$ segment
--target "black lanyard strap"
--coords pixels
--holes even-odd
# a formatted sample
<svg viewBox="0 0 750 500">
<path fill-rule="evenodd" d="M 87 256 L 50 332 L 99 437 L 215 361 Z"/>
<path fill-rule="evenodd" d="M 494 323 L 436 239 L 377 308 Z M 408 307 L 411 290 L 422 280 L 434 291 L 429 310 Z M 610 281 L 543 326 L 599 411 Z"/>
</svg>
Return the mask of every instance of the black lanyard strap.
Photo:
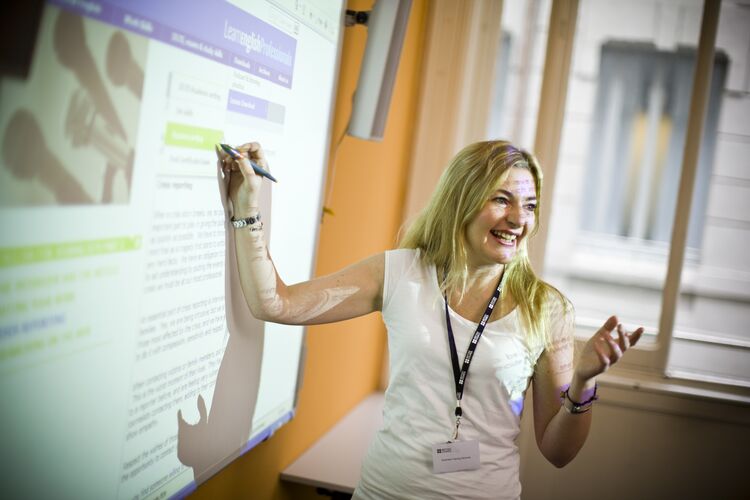
<svg viewBox="0 0 750 500">
<path fill-rule="evenodd" d="M 447 295 L 444 295 L 446 320 L 451 359 L 453 368 L 457 402 L 455 412 L 456 417 L 462 417 L 462 410 L 460 404 L 466 384 L 466 379 L 472 359 L 480 338 L 491 315 L 495 305 L 500 296 L 503 282 L 503 277 L 501 277 L 494 293 L 490 299 L 485 312 L 477 326 L 476 330 L 470 342 L 464 358 L 463 365 L 459 367 L 457 350 L 451 324 L 449 312 Z"/>
</svg>

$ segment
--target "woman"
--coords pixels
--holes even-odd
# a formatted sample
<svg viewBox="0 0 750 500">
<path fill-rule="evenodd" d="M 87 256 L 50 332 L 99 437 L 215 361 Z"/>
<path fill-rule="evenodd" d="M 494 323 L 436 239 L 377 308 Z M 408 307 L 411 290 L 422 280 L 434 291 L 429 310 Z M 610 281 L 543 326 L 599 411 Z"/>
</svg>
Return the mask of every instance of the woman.
<svg viewBox="0 0 750 500">
<path fill-rule="evenodd" d="M 595 377 L 608 369 L 642 336 L 642 328 L 627 333 L 613 315 L 587 342 L 574 362 L 571 307 L 561 293 L 535 276 L 529 263 L 526 242 L 536 228 L 543 176 L 535 157 L 503 141 L 485 141 L 465 147 L 451 162 L 426 208 L 406 233 L 400 249 L 375 255 L 331 275 L 288 286 L 278 277 L 265 245 L 261 222 L 257 221 L 261 177 L 255 174 L 245 156 L 267 168 L 261 147 L 256 142 L 240 147 L 244 157 L 238 162 L 220 153 L 224 173 L 229 176 L 229 195 L 236 219 L 248 219 L 249 226 L 235 234 L 241 284 L 251 312 L 259 319 L 283 323 L 308 324 L 334 322 L 381 310 L 388 332 L 391 376 L 385 398 L 384 424 L 369 448 L 354 498 L 368 499 L 397 498 L 518 498 L 520 494 L 518 450 L 516 444 L 523 398 L 530 379 L 533 383 L 533 412 L 536 441 L 544 457 L 560 468 L 574 458 L 587 437 L 596 390 Z"/>
</svg>

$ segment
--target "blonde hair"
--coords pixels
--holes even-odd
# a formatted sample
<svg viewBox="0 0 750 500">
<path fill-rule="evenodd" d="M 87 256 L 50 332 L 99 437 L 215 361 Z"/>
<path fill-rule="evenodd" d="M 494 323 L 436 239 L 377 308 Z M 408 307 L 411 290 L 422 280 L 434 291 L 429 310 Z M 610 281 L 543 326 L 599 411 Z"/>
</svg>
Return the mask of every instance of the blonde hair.
<svg viewBox="0 0 750 500">
<path fill-rule="evenodd" d="M 466 228 L 479 212 L 495 190 L 498 183 L 514 166 L 528 170 L 534 178 L 537 200 L 541 200 L 543 174 L 536 158 L 528 152 L 515 147 L 508 142 L 498 140 L 478 142 L 467 146 L 456 155 L 443 173 L 429 202 L 403 236 L 400 247 L 420 250 L 423 261 L 436 267 L 442 293 L 457 292 L 463 299 L 468 279 L 468 258 L 466 244 Z M 569 303 L 562 293 L 536 276 L 529 260 L 525 238 L 521 243 L 513 261 L 506 265 L 503 292 L 503 298 L 509 293 L 516 303 L 522 323 L 526 328 L 529 340 L 550 346 L 554 340 L 550 338 L 548 319 L 553 297 L 557 297 L 566 312 L 570 308 Z M 533 214 L 538 222 L 539 208 L 538 202 Z M 531 235 L 535 234 L 538 223 L 533 228 Z"/>
</svg>

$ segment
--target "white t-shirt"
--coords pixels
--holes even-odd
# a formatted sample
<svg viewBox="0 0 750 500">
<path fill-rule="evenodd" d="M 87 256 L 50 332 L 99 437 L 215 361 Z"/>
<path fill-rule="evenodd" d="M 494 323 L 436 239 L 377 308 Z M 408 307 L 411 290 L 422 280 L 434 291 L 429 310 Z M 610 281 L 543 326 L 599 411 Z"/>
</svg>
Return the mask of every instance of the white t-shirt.
<svg viewBox="0 0 750 500">
<path fill-rule="evenodd" d="M 361 479 L 353 498 L 357 500 L 412 499 L 516 499 L 520 497 L 518 437 L 524 395 L 543 347 L 528 345 L 515 310 L 501 319 L 488 323 L 478 344 L 467 377 L 462 403 L 463 414 L 459 440 L 479 440 L 481 465 L 478 470 L 436 474 L 432 472 L 432 445 L 448 441 L 454 428 L 455 388 L 445 320 L 445 306 L 434 267 L 422 264 L 418 250 L 402 249 L 386 252 L 382 315 L 387 328 L 390 359 L 390 380 L 385 395 L 383 428 L 376 434 L 363 463 Z M 460 364 L 476 329 L 478 318 L 463 318 L 450 309 L 450 317 Z"/>
</svg>

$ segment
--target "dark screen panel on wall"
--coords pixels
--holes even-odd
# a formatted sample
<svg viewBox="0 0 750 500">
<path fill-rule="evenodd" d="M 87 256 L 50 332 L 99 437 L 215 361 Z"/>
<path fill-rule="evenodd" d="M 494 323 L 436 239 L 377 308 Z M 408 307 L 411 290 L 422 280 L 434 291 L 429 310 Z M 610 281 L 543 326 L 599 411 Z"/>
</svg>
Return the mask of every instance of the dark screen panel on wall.
<svg viewBox="0 0 750 500">
<path fill-rule="evenodd" d="M 343 0 L 242 0 L 228 1 L 52 0 L 44 7 L 28 77 L 0 76 L 0 425 L 3 431 L 0 496 L 19 498 L 161 498 L 184 494 L 228 462 L 270 435 L 294 415 L 304 334 L 303 328 L 254 321 L 227 266 L 233 264 L 232 234 L 227 232 L 214 147 L 216 143 L 262 142 L 278 186 L 265 181 L 261 208 L 271 251 L 287 282 L 306 280 L 312 275 L 341 35 Z"/>
</svg>

